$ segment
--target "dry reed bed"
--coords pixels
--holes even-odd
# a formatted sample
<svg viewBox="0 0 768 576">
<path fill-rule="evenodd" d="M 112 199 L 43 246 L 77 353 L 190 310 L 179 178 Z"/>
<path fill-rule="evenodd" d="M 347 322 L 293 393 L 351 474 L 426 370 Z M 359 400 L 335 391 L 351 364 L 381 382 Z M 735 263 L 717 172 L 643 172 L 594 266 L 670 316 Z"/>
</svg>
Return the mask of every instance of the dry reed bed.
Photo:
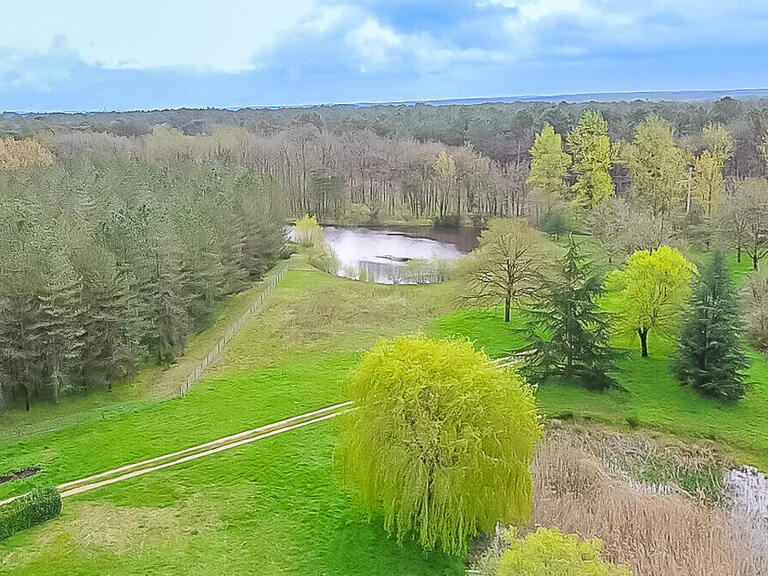
<svg viewBox="0 0 768 576">
<path fill-rule="evenodd" d="M 745 526 L 749 519 L 738 519 L 702 495 L 692 495 L 671 483 L 658 486 L 645 485 L 623 471 L 625 465 L 633 466 L 654 457 L 672 457 L 671 448 L 659 448 L 652 440 L 636 435 L 620 435 L 580 430 L 555 429 L 541 445 L 534 467 L 535 485 L 531 526 L 555 526 L 565 532 L 578 534 L 585 538 L 600 538 L 604 541 L 606 559 L 632 568 L 638 576 L 768 576 L 768 554 L 759 548 L 753 533 Z M 718 469 L 719 459 L 716 453 L 705 448 L 696 447 L 680 451 L 677 474 Z"/>
</svg>

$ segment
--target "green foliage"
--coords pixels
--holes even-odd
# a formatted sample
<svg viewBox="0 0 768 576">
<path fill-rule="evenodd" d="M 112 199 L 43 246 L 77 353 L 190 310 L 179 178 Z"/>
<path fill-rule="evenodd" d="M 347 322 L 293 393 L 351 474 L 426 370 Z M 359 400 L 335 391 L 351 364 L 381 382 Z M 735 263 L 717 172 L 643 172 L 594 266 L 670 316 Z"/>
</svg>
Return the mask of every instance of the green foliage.
<svg viewBox="0 0 768 576">
<path fill-rule="evenodd" d="M 319 269 L 330 274 L 337 274 L 340 266 L 338 258 L 332 248 L 323 242 L 313 244 L 309 252 L 309 258 L 310 264 Z"/>
<path fill-rule="evenodd" d="M 431 220 L 432 225 L 436 227 L 445 227 L 450 228 L 457 227 L 461 225 L 461 216 L 457 214 L 446 214 L 441 216 L 434 216 Z"/>
<path fill-rule="evenodd" d="M 609 346 L 610 328 L 609 318 L 599 307 L 597 302 L 603 290 L 602 278 L 592 271 L 591 263 L 584 257 L 572 237 L 569 246 L 556 273 L 544 280 L 535 300 L 529 324 L 531 335 L 530 354 L 524 366 L 524 374 L 533 382 L 543 382 L 552 378 L 568 383 L 576 383 L 593 389 L 605 389 L 617 384 L 610 374 L 615 368 L 616 352 Z"/>
<path fill-rule="evenodd" d="M 588 209 L 595 207 L 604 199 L 613 195 L 614 191 L 613 182 L 610 174 L 611 166 L 611 144 L 608 135 L 608 125 L 599 112 L 587 109 L 581 117 L 575 129 L 567 135 L 567 141 L 568 149 L 573 158 L 572 170 L 576 176 L 576 181 L 572 188 L 576 196 L 576 202 L 581 206 Z"/>
<path fill-rule="evenodd" d="M 318 222 L 316 217 L 306 214 L 296 222 L 294 228 L 295 239 L 297 243 L 306 246 L 311 246 L 323 242 L 323 235 L 322 230 Z"/>
<path fill-rule="evenodd" d="M 0 362 L 2 397 L 23 400 L 28 407 L 32 399 L 57 399 L 68 391 L 91 390 L 127 376 L 151 354 L 165 364 L 181 353 L 188 335 L 208 325 L 212 309 L 228 294 L 245 288 L 250 279 L 258 279 L 274 262 L 284 241 L 281 220 L 282 206 L 269 181 L 252 170 L 211 163 L 196 164 L 177 157 L 163 166 L 114 155 L 82 154 L 55 165 L 20 168 L 11 173 L 0 171 L 0 244 L 4 249 L 0 271 Z"/>
<path fill-rule="evenodd" d="M 563 534 L 554 528 L 541 528 L 521 540 L 513 529 L 507 536 L 510 546 L 502 556 L 497 576 L 633 576 L 631 571 L 628 567 L 614 565 L 602 558 L 602 542 L 597 539 L 583 541 L 576 535 Z"/>
<path fill-rule="evenodd" d="M 0 506 L 0 541 L 18 532 L 43 523 L 60 515 L 62 507 L 62 501 L 59 493 L 56 488 L 52 487 L 37 488 L 9 503 Z"/>
<path fill-rule="evenodd" d="M 672 335 L 676 329 L 690 291 L 690 280 L 697 272 L 696 266 L 685 258 L 680 252 L 666 245 L 653 252 L 645 251 L 637 251 L 627 259 L 622 269 L 612 273 L 609 278 L 613 288 L 619 292 L 619 316 L 626 329 L 637 333 L 641 341 L 643 357 L 648 356 L 647 335 L 652 329 L 664 335 Z"/>
<path fill-rule="evenodd" d="M 530 516 L 532 484 L 530 467 L 539 430 L 532 391 L 517 374 L 495 367 L 467 341 L 401 337 L 380 343 L 367 353 L 349 379 L 349 397 L 358 408 L 344 418 L 340 456 L 346 478 L 357 490 L 370 513 L 383 513 L 385 528 L 401 540 L 413 535 L 426 549 L 437 547 L 454 554 L 465 552 L 469 539 L 481 531 L 489 531 L 499 522 L 523 522 Z"/>
<path fill-rule="evenodd" d="M 673 368 L 678 378 L 685 384 L 690 384 L 705 395 L 730 400 L 740 399 L 744 396 L 745 390 L 743 373 L 747 366 L 746 357 L 741 344 L 741 330 L 740 313 L 726 260 L 721 252 L 715 252 L 710 262 L 705 265 L 694 285 L 688 308 L 688 313 L 681 334 L 677 358 Z"/>
<path fill-rule="evenodd" d="M 548 123 L 536 137 L 533 146 L 530 150 L 531 158 L 530 172 L 527 180 L 533 194 L 545 197 L 568 197 L 568 186 L 565 180 L 568 175 L 568 169 L 571 164 L 571 156 L 563 151 L 562 137 L 556 133 L 553 127 Z"/>
<path fill-rule="evenodd" d="M 542 217 L 539 226 L 540 230 L 558 240 L 560 235 L 564 234 L 568 231 L 565 218 L 560 210 L 551 209 Z"/>
<path fill-rule="evenodd" d="M 683 151 L 675 142 L 669 124 L 658 115 L 650 114 L 638 124 L 633 143 L 625 147 L 625 161 L 629 171 L 635 193 L 655 217 L 663 217 L 676 207 L 682 206 L 684 199 L 684 185 L 687 173 L 688 161 Z"/>
</svg>

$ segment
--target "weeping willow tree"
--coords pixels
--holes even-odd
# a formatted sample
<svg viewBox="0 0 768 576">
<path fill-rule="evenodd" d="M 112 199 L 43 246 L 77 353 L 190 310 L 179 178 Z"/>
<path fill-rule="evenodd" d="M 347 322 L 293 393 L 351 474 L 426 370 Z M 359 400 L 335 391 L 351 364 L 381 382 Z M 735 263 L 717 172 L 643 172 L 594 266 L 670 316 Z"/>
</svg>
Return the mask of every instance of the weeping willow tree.
<svg viewBox="0 0 768 576">
<path fill-rule="evenodd" d="M 348 389 L 358 409 L 344 417 L 340 458 L 344 473 L 371 515 L 383 514 L 384 528 L 400 540 L 413 537 L 429 550 L 438 547 L 447 553 L 463 554 L 470 539 L 478 533 L 492 530 L 498 522 L 526 522 L 531 512 L 532 482 L 530 467 L 539 430 L 533 394 L 522 378 L 513 372 L 493 366 L 484 353 L 476 351 L 470 342 L 459 340 L 431 340 L 425 337 L 405 338 L 382 342 L 366 354 L 351 376 Z"/>
</svg>

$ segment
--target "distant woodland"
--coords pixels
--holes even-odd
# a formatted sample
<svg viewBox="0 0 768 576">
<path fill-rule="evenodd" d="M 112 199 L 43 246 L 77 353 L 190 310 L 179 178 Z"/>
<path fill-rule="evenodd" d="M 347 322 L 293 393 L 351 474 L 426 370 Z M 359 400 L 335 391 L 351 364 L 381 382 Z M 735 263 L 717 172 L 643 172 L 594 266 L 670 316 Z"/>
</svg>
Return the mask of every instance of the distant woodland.
<svg viewBox="0 0 768 576">
<path fill-rule="evenodd" d="M 413 221 L 483 226 L 489 217 L 527 217 L 530 223 L 554 235 L 572 229 L 595 235 L 611 259 L 665 244 L 711 245 L 725 242 L 754 261 L 755 269 L 768 251 L 768 194 L 765 177 L 768 101 L 742 101 L 726 98 L 710 103 L 522 103 L 461 106 L 334 106 L 296 109 L 190 110 L 78 114 L 2 114 L 0 127 L 0 406 L 110 385 L 149 360 L 168 362 L 182 351 L 186 335 L 206 325 L 215 303 L 261 276 L 281 255 L 285 222 L 308 213 L 328 222 L 356 225 Z"/>
</svg>

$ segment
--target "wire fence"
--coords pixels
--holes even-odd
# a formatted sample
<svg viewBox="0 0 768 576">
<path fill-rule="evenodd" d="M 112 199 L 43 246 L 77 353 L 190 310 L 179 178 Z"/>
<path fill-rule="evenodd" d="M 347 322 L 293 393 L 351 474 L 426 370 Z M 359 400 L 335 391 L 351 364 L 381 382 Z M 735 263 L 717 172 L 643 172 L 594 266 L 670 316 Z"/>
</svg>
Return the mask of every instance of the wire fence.
<svg viewBox="0 0 768 576">
<path fill-rule="evenodd" d="M 179 387 L 180 396 L 185 396 L 193 386 L 203 378 L 206 368 L 215 360 L 218 355 L 251 317 L 254 313 L 260 309 L 267 296 L 275 289 L 286 274 L 286 268 L 282 268 L 269 282 L 264 289 L 253 303 L 243 314 L 226 332 L 222 338 L 210 352 L 187 378 L 183 384 Z"/>
</svg>

